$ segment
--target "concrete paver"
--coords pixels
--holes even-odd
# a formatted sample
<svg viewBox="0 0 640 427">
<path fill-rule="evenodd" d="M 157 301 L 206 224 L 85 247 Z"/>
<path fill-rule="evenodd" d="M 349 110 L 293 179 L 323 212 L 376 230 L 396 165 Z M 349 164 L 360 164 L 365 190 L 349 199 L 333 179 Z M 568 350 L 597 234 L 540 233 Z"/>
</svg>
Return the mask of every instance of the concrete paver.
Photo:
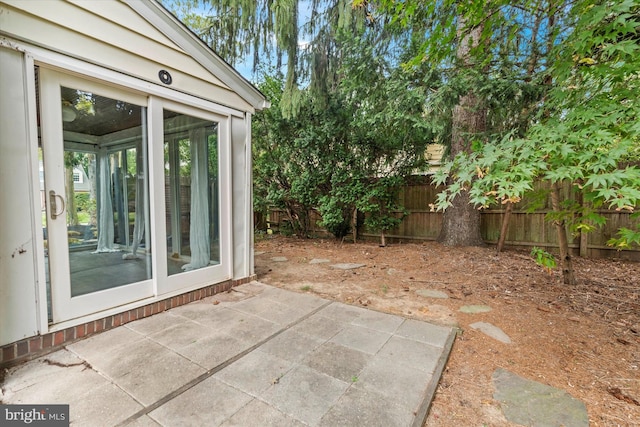
<svg viewBox="0 0 640 427">
<path fill-rule="evenodd" d="M 502 368 L 497 368 L 492 377 L 495 389 L 494 398 L 500 402 L 505 418 L 514 423 L 535 427 L 557 426 L 574 427 L 589 427 L 589 419 L 585 404 L 581 401 L 573 397 L 563 390 L 523 378 Z"/>
<path fill-rule="evenodd" d="M 444 299 L 448 299 L 449 297 L 447 293 L 442 291 L 430 289 L 420 289 L 416 291 L 417 296 L 418 295 L 427 298 Z"/>
<path fill-rule="evenodd" d="M 305 424 L 283 413 L 271 406 L 255 398 L 223 423 L 220 427 L 245 427 L 255 425 L 257 419 L 262 427 L 305 427 Z"/>
<path fill-rule="evenodd" d="M 331 408 L 321 421 L 319 425 L 323 427 L 379 426 L 411 425 L 414 418 L 413 414 L 408 411 L 404 408 L 385 400 L 383 395 L 353 387 L 349 389 L 338 403 Z"/>
<path fill-rule="evenodd" d="M 507 344 L 511 344 L 511 339 L 503 330 L 496 326 L 490 323 L 486 322 L 477 322 L 470 324 L 470 328 L 476 329 L 493 338 L 503 343 Z"/>
<path fill-rule="evenodd" d="M 365 264 L 351 263 L 337 263 L 339 264 L 334 264 L 329 267 L 331 267 L 335 269 L 344 270 L 352 270 L 367 266 Z"/>
<path fill-rule="evenodd" d="M 484 305 L 465 305 L 461 307 L 460 307 L 459 311 L 463 313 L 471 314 L 475 314 L 489 312 L 492 310 L 490 306 Z"/>
<path fill-rule="evenodd" d="M 253 282 L 225 293 L 110 330 L 70 345 L 64 349 L 11 369 L 6 377 L 2 399 L 5 403 L 68 403 L 74 425 L 170 426 L 341 426 L 421 426 L 453 342 L 454 333 L 452 329 L 322 299 L 310 294 L 295 293 Z"/>
<path fill-rule="evenodd" d="M 330 342 L 326 342 L 307 357 L 304 364 L 316 370 L 346 382 L 357 382 L 360 374 L 370 360 L 372 356 L 362 352 Z"/>
<path fill-rule="evenodd" d="M 248 403 L 253 397 L 224 383 L 213 377 L 209 377 L 153 411 L 148 415 L 162 426 L 198 427 L 219 425 Z"/>
</svg>

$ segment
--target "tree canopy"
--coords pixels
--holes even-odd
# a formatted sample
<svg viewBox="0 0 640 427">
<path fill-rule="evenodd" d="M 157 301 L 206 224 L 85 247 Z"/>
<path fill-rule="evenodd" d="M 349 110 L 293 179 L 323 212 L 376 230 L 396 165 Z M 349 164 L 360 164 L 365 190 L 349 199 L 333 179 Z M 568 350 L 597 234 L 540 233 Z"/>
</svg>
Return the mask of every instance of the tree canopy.
<svg viewBox="0 0 640 427">
<path fill-rule="evenodd" d="M 436 2 L 380 0 L 174 0 L 169 5 L 229 63 L 251 55 L 255 71 L 266 61 L 274 68 L 263 67 L 259 75 L 261 87 L 275 107 L 256 116 L 254 134 L 257 177 L 256 189 L 263 199 L 289 208 L 292 218 L 301 218 L 299 209 L 319 208 L 327 227 L 342 235 L 354 208 L 367 212 L 372 226 L 384 231 L 401 217 L 402 207 L 393 202 L 395 192 L 405 177 L 421 166 L 425 144 L 439 142 L 449 146 L 450 160 L 436 177 L 436 182 L 447 186 L 436 203 L 448 216 L 477 224 L 480 218 L 472 213 L 491 205 L 516 203 L 542 182 L 554 205 L 549 218 L 557 224 L 560 241 L 568 223 L 570 231 L 588 231 L 601 224 L 600 206 L 635 213 L 640 189 L 639 160 L 640 0 L 506 0 L 469 2 L 446 0 Z M 583 195 L 583 204 L 570 206 L 558 197 L 561 185 L 570 185 Z M 610 243 L 623 247 L 640 242 L 639 229 L 625 229 Z M 464 236 L 454 236 L 450 244 L 468 244 Z M 445 221 L 444 229 L 457 229 L 458 225 Z"/>
</svg>

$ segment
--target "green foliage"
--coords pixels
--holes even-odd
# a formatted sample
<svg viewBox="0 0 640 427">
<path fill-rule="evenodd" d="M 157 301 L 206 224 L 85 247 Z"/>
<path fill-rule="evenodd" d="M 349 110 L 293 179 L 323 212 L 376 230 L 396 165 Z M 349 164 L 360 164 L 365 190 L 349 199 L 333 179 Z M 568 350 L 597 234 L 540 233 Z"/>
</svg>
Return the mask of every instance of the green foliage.
<svg viewBox="0 0 640 427">
<path fill-rule="evenodd" d="M 624 249 L 629 249 L 633 247 L 640 247 L 640 220 L 636 225 L 634 229 L 624 227 L 620 228 L 616 236 L 610 239 L 607 244 L 616 248 L 619 250 Z M 637 219 L 640 217 L 640 213 L 638 212 L 632 215 L 632 216 Z"/>
<path fill-rule="evenodd" d="M 436 202 L 444 210 L 458 193 L 469 190 L 471 201 L 479 207 L 516 202 L 535 191 L 546 196 L 551 185 L 569 183 L 585 203 L 562 206 L 547 219 L 568 221 L 573 231 L 591 231 L 602 224 L 601 207 L 634 212 L 640 197 L 640 101 L 639 0 L 608 1 L 580 0 L 455 1 L 335 0 L 311 3 L 310 19 L 298 26 L 299 1 L 173 0 L 185 22 L 230 63 L 254 54 L 254 65 L 277 56 L 276 71 L 267 72 L 260 87 L 274 107 L 254 116 L 255 201 L 257 210 L 273 204 L 286 210 L 296 234 L 306 235 L 310 208 L 320 209 L 326 226 L 339 235 L 347 233 L 354 208 L 367 212 L 368 227 L 381 230 L 393 228 L 404 211 L 392 201 L 405 176 L 421 166 L 424 146 L 430 142 L 450 143 L 453 113 L 463 97 L 472 94 L 486 124 L 480 132 L 463 134 L 465 150 L 445 165 L 435 177 L 436 183 L 449 185 Z M 460 55 L 460 43 L 480 28 L 480 43 L 471 43 L 464 59 Z M 635 240 L 635 234 L 626 229 L 611 243 L 620 247 Z M 286 75 L 280 75 L 282 60 L 286 60 Z M 299 40 L 310 41 L 304 49 L 299 48 Z"/>
<path fill-rule="evenodd" d="M 74 194 L 76 207 L 79 211 L 88 211 L 93 208 L 95 210 L 95 200 L 92 200 L 89 193 L 83 193 L 77 192 Z"/>
<path fill-rule="evenodd" d="M 470 188 L 471 201 L 480 207 L 520 200 L 539 180 L 548 184 L 570 183 L 583 195 L 583 206 L 569 206 L 548 216 L 550 220 L 569 219 L 573 230 L 591 231 L 604 222 L 596 210 L 601 207 L 632 213 L 640 203 L 640 170 L 638 166 L 640 147 L 640 57 L 640 1 L 608 2 L 583 1 L 575 2 L 572 8 L 570 31 L 561 45 L 555 46 L 550 56 L 548 88 L 546 95 L 536 107 L 536 116 L 526 134 L 511 132 L 496 138 L 473 153 L 459 155 L 438 174 L 436 181 L 442 183 L 452 178 L 455 184 L 439 197 L 438 206 L 444 209 L 462 188 Z M 610 242 L 621 248 L 638 237 L 628 229 Z"/>
<path fill-rule="evenodd" d="M 367 17 L 366 10 L 352 7 L 351 0 L 328 0 L 311 2 L 298 0 L 165 0 L 161 1 L 193 31 L 229 63 L 235 66 L 239 63 L 252 64 L 254 75 L 258 75 L 259 68 L 275 64 L 277 69 L 286 69 L 284 91 L 279 105 L 285 117 L 295 117 L 305 100 L 300 88 L 309 88 L 316 99 L 321 99 L 334 89 L 339 79 L 337 72 L 340 59 L 340 47 L 335 36 L 342 31 L 348 31 L 354 34 L 364 30 L 366 24 L 371 22 Z M 301 14 L 302 8 L 310 13 Z"/>
<path fill-rule="evenodd" d="M 544 268 L 550 273 L 552 269 L 553 269 L 557 266 L 556 262 L 555 257 L 551 254 L 538 247 L 533 247 L 531 251 L 531 256 L 535 259 L 536 263 Z"/>
<path fill-rule="evenodd" d="M 270 204 L 283 208 L 294 225 L 294 234 L 307 235 L 309 227 L 308 220 L 310 210 L 315 207 L 323 217 L 321 225 L 337 237 L 345 237 L 351 230 L 354 209 L 367 213 L 366 224 L 369 229 L 383 231 L 394 227 L 401 221 L 403 208 L 397 205 L 397 193 L 405 177 L 423 164 L 426 144 L 433 140 L 434 133 L 423 114 L 424 91 L 420 89 L 407 90 L 407 86 L 428 77 L 422 69 L 407 75 L 373 51 L 367 38 L 341 38 L 344 52 L 340 84 L 319 99 L 310 88 L 299 92 L 301 99 L 294 119 L 279 107 L 286 99 L 286 79 L 274 73 L 266 76 L 260 88 L 271 100 L 273 107 L 255 115 L 253 133 L 254 149 L 256 208 L 265 210 Z M 372 74 L 371 67 L 380 71 Z"/>
</svg>

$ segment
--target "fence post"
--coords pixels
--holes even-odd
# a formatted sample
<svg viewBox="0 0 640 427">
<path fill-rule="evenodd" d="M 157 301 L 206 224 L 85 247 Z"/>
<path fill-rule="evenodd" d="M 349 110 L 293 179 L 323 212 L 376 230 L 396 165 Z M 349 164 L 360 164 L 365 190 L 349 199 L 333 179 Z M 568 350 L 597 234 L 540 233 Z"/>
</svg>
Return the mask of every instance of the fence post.
<svg viewBox="0 0 640 427">
<path fill-rule="evenodd" d="M 579 253 L 580 257 L 588 257 L 588 245 L 589 241 L 588 237 L 588 233 L 581 228 L 579 238 Z M 581 190 L 578 194 L 579 202 L 580 202 L 582 211 L 585 212 L 589 208 L 588 203 L 584 198 L 584 194 Z"/>
</svg>

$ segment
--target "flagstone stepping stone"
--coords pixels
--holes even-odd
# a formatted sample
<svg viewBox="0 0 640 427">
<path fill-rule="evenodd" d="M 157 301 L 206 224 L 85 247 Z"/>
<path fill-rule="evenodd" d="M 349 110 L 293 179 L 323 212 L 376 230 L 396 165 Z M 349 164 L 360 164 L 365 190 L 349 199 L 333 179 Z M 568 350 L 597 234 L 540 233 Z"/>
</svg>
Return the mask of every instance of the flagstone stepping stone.
<svg viewBox="0 0 640 427">
<path fill-rule="evenodd" d="M 570 396 L 566 391 L 545 385 L 534 381 L 528 380 L 499 367 L 493 374 L 492 378 L 495 390 L 493 397 L 500 402 L 503 413 L 508 421 L 521 425 L 537 427 L 555 426 L 576 427 L 589 427 L 589 422 L 586 407 L 583 402 Z"/>
<path fill-rule="evenodd" d="M 511 338 L 498 327 L 487 322 L 476 322 L 470 325 L 474 329 L 478 330 L 491 337 L 506 344 L 511 344 Z"/>
<path fill-rule="evenodd" d="M 262 255 L 266 253 L 265 251 L 257 251 L 253 253 L 255 254 L 253 255 L 257 256 Z"/>
<path fill-rule="evenodd" d="M 350 270 L 360 268 L 365 266 L 365 264 L 349 263 L 338 263 L 340 264 L 335 264 L 331 265 L 332 268 L 344 270 Z"/>
<path fill-rule="evenodd" d="M 271 260 L 275 262 L 285 262 L 289 260 L 285 257 L 272 257 Z"/>
<path fill-rule="evenodd" d="M 416 290 L 416 294 L 423 297 L 432 298 L 443 299 L 447 299 L 449 298 L 447 294 L 445 292 L 436 290 L 428 289 L 419 289 L 421 290 Z"/>
<path fill-rule="evenodd" d="M 479 313 L 489 312 L 492 310 L 490 306 L 484 305 L 465 305 L 460 308 L 459 311 L 465 313 L 472 313 L 470 314 Z"/>
<path fill-rule="evenodd" d="M 320 259 L 314 258 L 308 263 L 311 264 L 316 264 L 327 263 L 331 261 L 328 259 Z"/>
</svg>

